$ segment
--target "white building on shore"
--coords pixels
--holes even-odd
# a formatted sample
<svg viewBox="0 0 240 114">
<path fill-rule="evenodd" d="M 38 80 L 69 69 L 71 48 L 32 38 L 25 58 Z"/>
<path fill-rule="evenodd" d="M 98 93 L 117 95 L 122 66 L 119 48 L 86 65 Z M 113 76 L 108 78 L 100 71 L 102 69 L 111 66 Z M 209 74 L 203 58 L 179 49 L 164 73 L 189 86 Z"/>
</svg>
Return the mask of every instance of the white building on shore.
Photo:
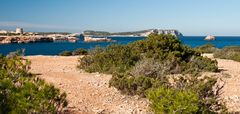
<svg viewBox="0 0 240 114">
<path fill-rule="evenodd" d="M 16 28 L 16 34 L 23 34 L 23 28 Z"/>
</svg>

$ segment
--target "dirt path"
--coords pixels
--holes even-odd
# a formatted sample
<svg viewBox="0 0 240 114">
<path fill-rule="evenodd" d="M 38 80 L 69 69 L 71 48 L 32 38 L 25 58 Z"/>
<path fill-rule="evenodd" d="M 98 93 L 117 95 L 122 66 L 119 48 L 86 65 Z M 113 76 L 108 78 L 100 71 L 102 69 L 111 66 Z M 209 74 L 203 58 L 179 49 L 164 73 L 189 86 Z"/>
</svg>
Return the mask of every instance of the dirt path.
<svg viewBox="0 0 240 114">
<path fill-rule="evenodd" d="M 240 112 L 240 62 L 238 62 L 230 60 L 220 59 L 216 59 L 218 62 L 218 66 L 222 71 L 221 73 L 226 75 L 226 74 L 230 76 L 223 77 L 223 79 L 225 82 L 225 84 L 223 90 L 222 89 L 223 94 L 221 96 L 226 102 L 227 108 L 228 106 L 229 111 Z M 209 57 L 214 59 L 212 54 L 205 54 L 205 56 Z"/>
<path fill-rule="evenodd" d="M 112 75 L 107 75 L 95 73 L 85 73 L 81 71 L 76 68 L 78 62 L 77 61 L 78 57 L 70 57 L 48 56 L 28 56 L 27 58 L 32 61 L 32 72 L 42 74 L 38 76 L 42 78 L 48 82 L 52 83 L 59 88 L 67 93 L 69 102 L 69 109 L 73 110 L 77 113 L 82 114 L 106 113 L 125 114 L 146 114 L 148 109 L 148 103 L 146 99 L 141 99 L 136 96 L 131 97 L 129 96 L 121 95 L 119 91 L 114 88 L 108 88 L 108 82 Z M 226 77 L 222 77 L 226 83 L 222 91 L 223 93 L 221 96 L 226 102 L 229 111 L 240 111 L 240 62 L 236 62 L 231 60 L 217 59 L 219 68 L 223 71 L 219 74 L 230 74 Z M 212 54 L 205 54 L 205 56 L 214 59 Z"/>
<path fill-rule="evenodd" d="M 39 77 L 43 78 L 48 82 L 52 83 L 63 91 L 67 92 L 67 98 L 69 102 L 68 108 L 78 114 L 100 114 L 104 113 L 109 114 L 107 113 L 116 114 L 144 114 L 148 113 L 148 103 L 146 99 L 138 98 L 137 96 L 129 97 L 131 96 L 122 95 L 114 88 L 110 88 L 108 83 L 112 75 L 105 75 L 96 73 L 92 74 L 88 73 L 84 73 L 76 68 L 78 62 L 77 61 L 78 57 L 70 57 L 48 56 L 28 56 L 26 58 L 32 61 L 32 68 L 31 72 L 35 73 L 40 74 Z"/>
</svg>

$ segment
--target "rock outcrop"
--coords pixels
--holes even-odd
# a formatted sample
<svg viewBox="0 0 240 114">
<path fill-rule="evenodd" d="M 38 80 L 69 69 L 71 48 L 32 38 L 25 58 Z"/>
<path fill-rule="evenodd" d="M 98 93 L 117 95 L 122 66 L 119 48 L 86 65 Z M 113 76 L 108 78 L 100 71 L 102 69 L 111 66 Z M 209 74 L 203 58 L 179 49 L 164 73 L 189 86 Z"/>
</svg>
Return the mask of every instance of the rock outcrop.
<svg viewBox="0 0 240 114">
<path fill-rule="evenodd" d="M 203 40 L 216 40 L 216 37 L 212 35 L 210 35 L 204 38 L 206 39 Z"/>
</svg>

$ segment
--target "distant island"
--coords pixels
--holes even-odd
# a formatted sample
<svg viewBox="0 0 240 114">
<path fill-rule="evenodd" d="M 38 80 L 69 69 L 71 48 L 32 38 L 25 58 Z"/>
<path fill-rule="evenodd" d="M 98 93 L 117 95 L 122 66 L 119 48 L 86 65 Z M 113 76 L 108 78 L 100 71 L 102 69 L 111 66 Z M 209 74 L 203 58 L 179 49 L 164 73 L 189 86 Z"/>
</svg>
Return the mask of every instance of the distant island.
<svg viewBox="0 0 240 114">
<path fill-rule="evenodd" d="M 86 36 L 135 36 L 146 37 L 150 34 L 152 33 L 163 34 L 171 34 L 175 36 L 183 36 L 182 33 L 181 34 L 178 30 L 172 29 L 149 29 L 147 30 L 136 31 L 130 32 L 113 32 L 99 31 L 87 30 L 83 32 L 83 35 Z"/>
<path fill-rule="evenodd" d="M 120 37 L 118 36 L 123 37 L 146 37 L 151 34 L 153 33 L 158 34 L 169 34 L 179 37 L 183 36 L 182 33 L 181 34 L 178 30 L 172 29 L 149 29 L 147 30 L 138 31 L 128 32 L 113 32 L 99 31 L 87 30 L 83 32 L 84 40 L 84 41 L 89 42 L 106 41 L 108 42 L 112 40 L 111 39 L 106 37 Z"/>
</svg>

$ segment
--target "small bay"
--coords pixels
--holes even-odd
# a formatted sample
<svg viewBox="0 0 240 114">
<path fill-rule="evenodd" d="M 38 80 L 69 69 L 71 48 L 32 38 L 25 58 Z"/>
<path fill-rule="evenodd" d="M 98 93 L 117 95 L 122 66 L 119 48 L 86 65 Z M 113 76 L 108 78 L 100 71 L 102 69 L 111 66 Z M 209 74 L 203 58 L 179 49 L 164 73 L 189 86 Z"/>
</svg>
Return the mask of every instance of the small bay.
<svg viewBox="0 0 240 114">
<path fill-rule="evenodd" d="M 143 37 L 109 37 L 113 39 L 111 40 L 115 40 L 118 42 L 85 42 L 81 39 L 77 42 L 76 43 L 64 42 L 40 42 L 36 43 L 16 44 L 18 43 L 12 44 L 6 44 L 0 45 L 0 53 L 5 55 L 11 52 L 18 50 L 25 49 L 25 55 L 57 55 L 61 52 L 67 50 L 72 51 L 79 48 L 90 49 L 91 49 L 97 46 L 105 47 L 111 44 L 117 43 L 118 44 L 125 44 L 139 40 L 146 39 Z M 192 47 L 200 46 L 209 43 L 213 44 L 218 48 L 222 48 L 225 46 L 240 46 L 240 36 L 217 36 L 215 41 L 208 41 L 204 40 L 205 36 L 185 36 L 180 38 L 180 39 L 183 43 Z"/>
</svg>

